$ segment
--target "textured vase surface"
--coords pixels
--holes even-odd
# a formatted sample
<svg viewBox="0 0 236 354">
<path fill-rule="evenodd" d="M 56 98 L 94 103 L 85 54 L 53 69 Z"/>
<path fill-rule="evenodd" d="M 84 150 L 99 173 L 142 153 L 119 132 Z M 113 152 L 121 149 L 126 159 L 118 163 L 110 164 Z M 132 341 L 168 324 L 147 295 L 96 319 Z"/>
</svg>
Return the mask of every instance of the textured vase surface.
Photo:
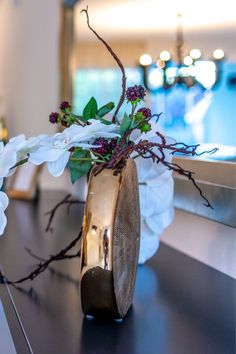
<svg viewBox="0 0 236 354">
<path fill-rule="evenodd" d="M 90 175 L 83 227 L 82 252 L 81 279 L 81 301 L 84 314 L 99 317 L 123 318 L 128 311 L 132 303 L 133 294 L 138 261 L 140 241 L 140 216 L 138 183 L 136 166 L 133 160 L 128 160 L 124 168 L 120 172 L 109 169 L 105 169 L 96 175 L 92 170 Z"/>
</svg>

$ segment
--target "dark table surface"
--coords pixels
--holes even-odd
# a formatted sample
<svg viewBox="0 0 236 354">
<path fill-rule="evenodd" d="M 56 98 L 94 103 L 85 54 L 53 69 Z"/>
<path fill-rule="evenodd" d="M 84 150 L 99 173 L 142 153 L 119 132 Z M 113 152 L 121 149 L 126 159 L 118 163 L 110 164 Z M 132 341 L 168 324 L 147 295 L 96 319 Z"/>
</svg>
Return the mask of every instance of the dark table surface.
<svg viewBox="0 0 236 354">
<path fill-rule="evenodd" d="M 17 353 L 22 354 L 30 353 L 30 348 L 37 354 L 72 354 L 77 353 L 88 354 L 231 354 L 235 354 L 235 280 L 165 245 L 161 244 L 159 251 L 152 259 L 138 269 L 133 305 L 124 321 L 104 321 L 84 318 L 81 311 L 79 291 L 79 281 L 80 263 L 79 259 L 67 260 L 54 263 L 51 270 L 47 270 L 32 282 L 24 283 L 19 289 L 9 286 L 12 302 L 4 284 L 0 285 L 0 293 Z M 37 203 L 12 201 L 8 210 L 8 225 L 4 237 L 0 238 L 0 263 L 5 273 L 10 279 L 14 280 L 28 273 L 37 262 L 26 253 L 24 247 L 28 247 L 40 256 L 45 257 L 58 251 L 77 235 L 81 225 L 84 205 L 72 206 L 70 215 L 67 215 L 65 206 L 61 208 L 55 217 L 53 233 L 44 233 L 47 217 L 43 214 L 53 207 L 63 197 L 62 193 L 49 193 L 42 194 Z"/>
</svg>

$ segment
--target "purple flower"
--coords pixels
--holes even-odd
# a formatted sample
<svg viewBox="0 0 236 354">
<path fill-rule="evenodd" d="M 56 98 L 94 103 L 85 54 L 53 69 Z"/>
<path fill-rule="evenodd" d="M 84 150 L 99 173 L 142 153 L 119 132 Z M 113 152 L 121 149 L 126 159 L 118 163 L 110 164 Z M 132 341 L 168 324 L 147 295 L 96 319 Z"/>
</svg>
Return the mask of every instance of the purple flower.
<svg viewBox="0 0 236 354">
<path fill-rule="evenodd" d="M 59 114 L 56 112 L 52 112 L 49 117 L 49 121 L 53 124 L 58 123 Z"/>
<path fill-rule="evenodd" d="M 102 155 L 104 155 L 108 153 L 109 151 L 109 144 L 107 140 L 103 138 L 98 138 L 94 141 L 93 145 L 96 145 L 100 146 L 98 148 L 94 148 L 93 151 L 98 153 Z"/>
<path fill-rule="evenodd" d="M 128 101 L 133 102 L 137 100 L 139 101 L 143 99 L 144 99 L 145 95 L 146 95 L 146 91 L 142 85 L 136 85 L 132 87 L 129 87 L 126 91 L 126 97 Z"/>
<path fill-rule="evenodd" d="M 68 103 L 70 102 L 64 101 L 62 103 L 61 101 L 60 107 L 61 111 L 65 111 L 67 109 L 71 109 L 71 105 Z"/>
<path fill-rule="evenodd" d="M 61 122 L 62 126 L 67 127 L 68 127 L 68 123 L 65 119 L 61 119 Z"/>
<path fill-rule="evenodd" d="M 152 114 L 150 109 L 148 108 L 143 107 L 141 108 L 136 112 L 138 113 L 142 113 L 144 117 L 144 118 L 148 118 L 151 117 Z"/>
<path fill-rule="evenodd" d="M 116 139 L 118 138 L 115 138 L 111 139 L 111 140 L 109 144 L 109 148 L 112 150 L 114 150 L 116 148 L 118 140 Z"/>
</svg>

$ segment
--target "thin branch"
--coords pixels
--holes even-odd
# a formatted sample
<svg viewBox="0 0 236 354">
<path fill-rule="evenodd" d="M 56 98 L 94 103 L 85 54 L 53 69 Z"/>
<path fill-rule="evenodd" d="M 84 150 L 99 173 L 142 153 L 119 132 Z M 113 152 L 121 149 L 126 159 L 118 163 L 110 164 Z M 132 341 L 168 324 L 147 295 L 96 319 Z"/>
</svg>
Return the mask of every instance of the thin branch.
<svg viewBox="0 0 236 354">
<path fill-rule="evenodd" d="M 170 154 L 177 153 L 184 155 L 190 155 L 195 156 L 199 154 L 196 151 L 198 145 L 188 145 L 181 143 L 167 144 L 165 137 L 161 133 L 157 132 L 157 136 L 161 139 L 160 143 L 149 142 L 148 140 L 141 140 L 136 144 L 129 144 L 127 145 L 125 141 L 126 139 L 125 134 L 120 143 L 115 150 L 109 161 L 102 167 L 111 168 L 114 170 L 119 169 L 119 165 L 120 166 L 124 165 L 125 162 L 134 152 L 139 156 L 145 159 L 149 159 L 151 158 L 154 163 L 161 163 L 169 169 L 189 179 L 197 190 L 204 201 L 204 205 L 213 209 L 213 208 L 208 199 L 204 195 L 201 189 L 195 180 L 193 176 L 194 173 L 190 171 L 184 169 L 179 165 L 167 161 L 166 158 L 165 151 L 169 151 Z M 212 153 L 216 151 L 213 149 L 204 153 Z M 126 133 L 130 134 L 130 130 Z M 153 150 L 156 148 L 157 152 Z"/>
<path fill-rule="evenodd" d="M 32 280 L 31 281 L 48 268 L 50 264 L 56 261 L 61 260 L 73 258 L 75 258 L 75 255 L 68 255 L 67 252 L 73 248 L 81 238 L 82 234 L 82 229 L 81 229 L 77 237 L 73 240 L 66 247 L 56 254 L 55 255 L 51 255 L 47 260 L 41 261 L 40 262 L 37 266 L 31 273 L 24 277 L 18 280 L 14 281 L 12 281 L 7 278 L 0 272 L 0 280 L 4 281 L 9 284 L 19 284 L 24 282 L 28 280 Z M 77 253 L 78 258 L 80 254 L 80 249 Z"/>
<path fill-rule="evenodd" d="M 37 255 L 30 249 L 26 247 L 25 248 L 26 252 L 33 258 L 40 261 L 44 261 L 44 262 L 48 260 Z M 74 254 L 64 255 L 66 256 L 62 259 L 70 259 L 80 257 L 81 250 L 80 250 Z M 59 260 L 61 259 L 57 259 L 55 260 Z"/>
<path fill-rule="evenodd" d="M 118 65 L 121 71 L 122 75 L 122 93 L 120 99 L 118 103 L 114 114 L 112 120 L 113 124 L 116 120 L 116 117 L 125 99 L 126 87 L 126 75 L 124 67 L 122 63 L 118 57 L 108 43 L 91 27 L 89 17 L 88 11 L 88 7 L 87 5 L 86 9 L 82 9 L 81 12 L 82 13 L 83 11 L 86 15 L 87 19 L 87 23 L 88 27 L 94 34 L 105 46 L 114 59 Z"/>
<path fill-rule="evenodd" d="M 160 117 L 163 113 L 164 112 L 161 112 L 157 114 L 153 114 L 151 117 L 151 118 L 156 117 L 156 123 L 159 121 Z"/>
<path fill-rule="evenodd" d="M 204 195 L 201 189 L 198 185 L 196 181 L 193 176 L 194 173 L 188 170 L 183 169 L 180 165 L 172 163 L 166 162 L 165 160 L 164 165 L 166 165 L 170 169 L 176 172 L 181 175 L 185 176 L 186 177 L 192 182 L 194 186 L 198 191 L 202 199 L 206 200 L 205 201 L 204 205 L 209 208 L 213 209 L 213 208 L 209 201 Z"/>
<path fill-rule="evenodd" d="M 67 204 L 68 205 L 67 207 L 68 213 L 71 206 L 71 205 L 76 204 L 83 204 L 85 203 L 75 199 L 70 200 L 68 199 L 72 196 L 69 194 L 67 196 L 53 207 L 53 209 L 45 213 L 45 215 L 49 215 L 49 219 L 47 225 L 45 229 L 45 232 L 51 231 L 52 233 L 53 229 L 51 226 L 53 220 L 56 212 L 58 208 L 62 206 L 63 205 Z"/>
<path fill-rule="evenodd" d="M 219 150 L 219 148 L 216 148 L 216 147 L 212 149 L 207 151 L 204 151 L 200 153 L 196 153 L 196 156 L 200 156 L 206 154 L 207 153 L 211 155 L 215 153 L 215 152 Z"/>
</svg>

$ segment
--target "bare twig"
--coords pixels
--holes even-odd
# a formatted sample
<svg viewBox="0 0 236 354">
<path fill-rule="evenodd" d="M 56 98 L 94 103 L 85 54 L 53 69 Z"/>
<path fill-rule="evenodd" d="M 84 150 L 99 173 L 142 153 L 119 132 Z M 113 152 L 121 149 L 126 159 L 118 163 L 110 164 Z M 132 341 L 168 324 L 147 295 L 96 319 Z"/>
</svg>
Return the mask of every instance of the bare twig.
<svg viewBox="0 0 236 354">
<path fill-rule="evenodd" d="M 45 232 L 51 231 L 52 233 L 53 229 L 51 226 L 53 220 L 56 212 L 58 208 L 62 206 L 63 205 L 67 204 L 67 207 L 68 213 L 71 206 L 71 205 L 76 204 L 84 204 L 84 202 L 82 202 L 76 199 L 68 199 L 72 196 L 69 194 L 68 195 L 53 207 L 53 209 L 45 213 L 45 215 L 49 215 L 49 219 L 47 225 L 45 229 Z"/>
<path fill-rule="evenodd" d="M 88 7 L 87 5 L 86 9 L 81 10 L 81 14 L 83 11 L 86 15 L 87 19 L 87 23 L 88 27 L 94 34 L 105 46 L 114 59 L 118 65 L 121 71 L 122 75 L 122 93 L 119 101 L 116 108 L 115 112 L 113 116 L 112 122 L 114 123 L 116 121 L 116 117 L 119 111 L 119 110 L 123 103 L 125 99 L 126 85 L 126 75 L 124 67 L 122 63 L 118 57 L 108 43 L 96 32 L 90 24 L 89 16 L 88 11 Z"/>
<path fill-rule="evenodd" d="M 25 248 L 26 252 L 33 258 L 38 260 L 41 261 L 45 261 L 48 260 L 37 255 L 30 249 L 26 247 Z M 74 254 L 64 255 L 66 256 L 62 259 L 70 259 L 80 257 L 81 250 L 80 250 Z M 59 259 L 58 259 L 56 260 L 61 260 Z"/>
<path fill-rule="evenodd" d="M 31 273 L 24 277 L 18 280 L 14 281 L 12 281 L 7 278 L 0 272 L 0 280 L 2 280 L 9 284 L 19 284 L 24 282 L 27 280 L 31 280 L 31 281 L 48 268 L 51 263 L 57 261 L 67 259 L 75 258 L 76 256 L 79 257 L 80 255 L 80 249 L 76 254 L 72 255 L 67 255 L 68 251 L 72 249 L 77 243 L 81 238 L 82 234 L 82 229 L 81 229 L 77 237 L 69 243 L 66 247 L 56 254 L 55 255 L 51 255 L 47 260 L 41 261 L 40 262 L 37 266 Z M 32 255 L 36 256 L 35 255 L 30 251 Z M 39 259 L 41 257 L 35 256 Z"/>
<path fill-rule="evenodd" d="M 194 172 L 187 170 L 183 169 L 180 165 L 168 162 L 165 161 L 164 164 L 166 166 L 170 169 L 176 172 L 181 175 L 185 176 L 186 177 L 192 182 L 194 186 L 198 191 L 202 199 L 206 200 L 205 201 L 204 205 L 209 208 L 213 209 L 213 208 L 209 201 L 204 195 L 201 189 L 198 185 L 196 181 L 193 176 Z"/>
<path fill-rule="evenodd" d="M 132 143 L 127 145 L 125 141 L 125 135 L 122 139 L 120 143 L 115 150 L 109 161 L 103 167 L 115 169 L 120 165 L 122 161 L 125 162 L 134 152 L 139 156 L 145 159 L 152 159 L 153 163 L 161 163 L 169 169 L 185 177 L 191 181 L 197 190 L 204 201 L 204 205 L 213 209 L 209 201 L 204 195 L 201 189 L 197 183 L 193 176 L 193 172 L 183 169 L 181 166 L 167 161 L 165 151 L 169 151 L 170 154 L 178 153 L 184 155 L 198 156 L 199 155 L 196 150 L 199 145 L 188 145 L 181 143 L 168 144 L 164 136 L 159 132 L 157 132 L 157 136 L 159 136 L 162 142 L 158 143 L 150 142 L 147 140 L 141 140 L 136 144 Z M 215 152 L 215 149 L 204 152 L 210 154 Z M 157 151 L 154 150 L 156 147 Z M 131 132 L 126 132 L 129 134 Z"/>
</svg>

